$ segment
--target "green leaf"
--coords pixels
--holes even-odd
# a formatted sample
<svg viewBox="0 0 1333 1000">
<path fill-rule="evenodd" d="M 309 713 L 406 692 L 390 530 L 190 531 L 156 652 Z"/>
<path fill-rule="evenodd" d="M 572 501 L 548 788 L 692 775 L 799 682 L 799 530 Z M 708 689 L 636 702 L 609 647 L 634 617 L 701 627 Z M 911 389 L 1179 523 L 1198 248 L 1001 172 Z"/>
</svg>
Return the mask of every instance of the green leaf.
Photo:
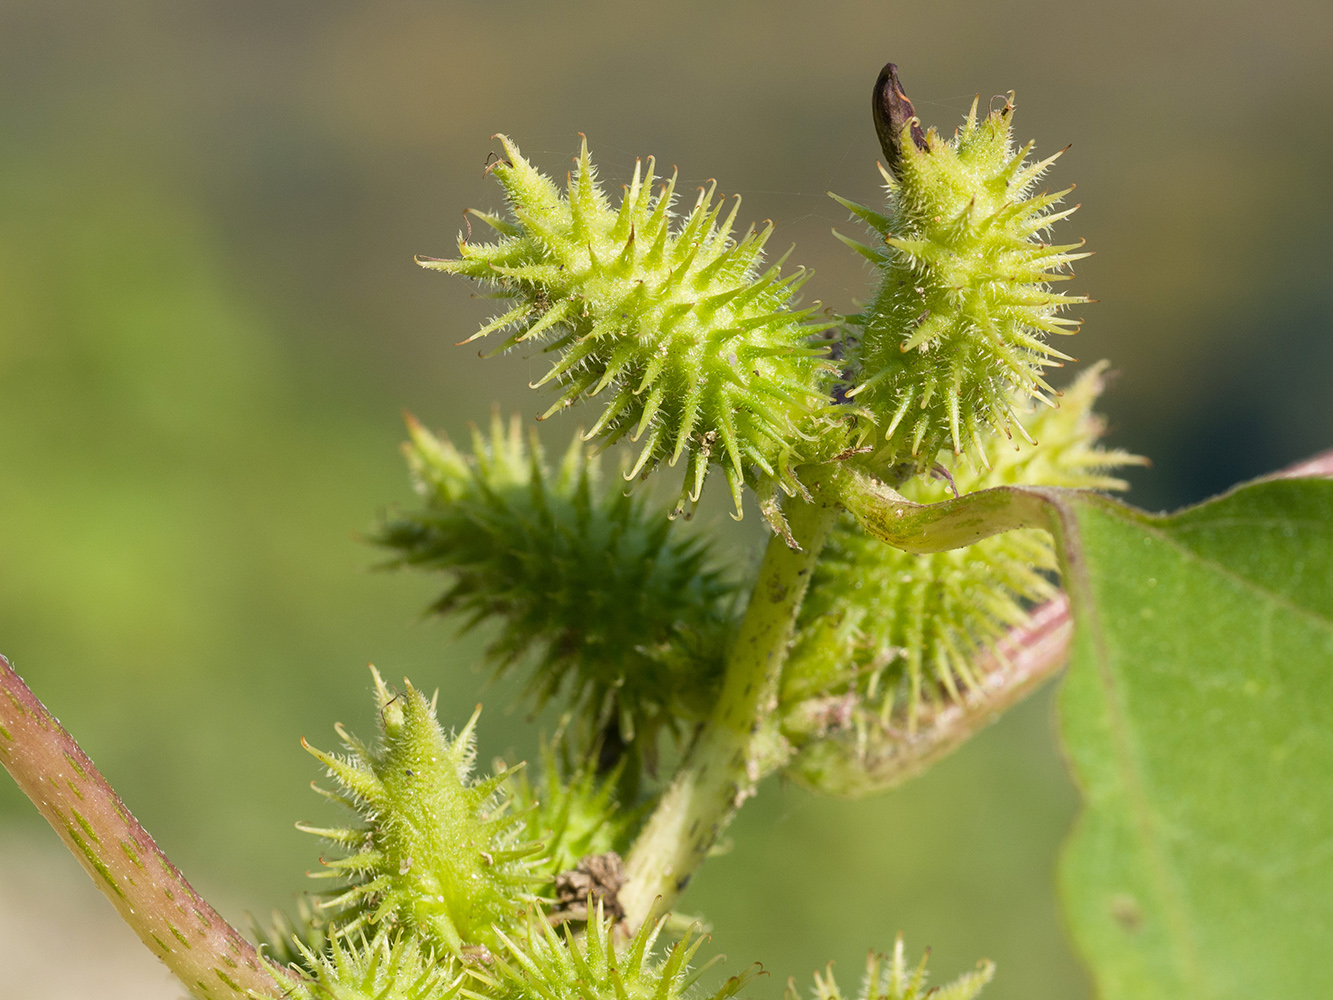
<svg viewBox="0 0 1333 1000">
<path fill-rule="evenodd" d="M 1328 995 L 1326 947 L 1333 935 L 1333 483 L 1325 479 L 1260 482 L 1169 517 L 1152 517 L 1096 497 L 1078 497 L 1065 508 L 1066 584 L 1074 601 L 1076 628 L 1072 664 L 1060 700 L 1061 733 L 1087 805 L 1061 865 L 1062 893 L 1073 933 L 1104 1000 Z"/>
<path fill-rule="evenodd" d="M 848 469 L 821 482 L 878 538 L 913 552 L 939 551 L 1016 527 L 1046 526 L 1056 537 L 1076 626 L 1069 673 L 1061 697 L 1061 733 L 1086 805 L 1061 866 L 1062 891 L 1071 931 L 1090 966 L 1101 1000 L 1180 1000 L 1327 995 L 1324 946 L 1333 938 L 1333 535 L 1333 480 L 1333 466 L 1332 452 L 1276 478 L 1247 484 L 1220 498 L 1169 516 L 1149 515 L 1089 492 L 1004 486 L 933 505 L 915 505 L 869 477 Z"/>
</svg>

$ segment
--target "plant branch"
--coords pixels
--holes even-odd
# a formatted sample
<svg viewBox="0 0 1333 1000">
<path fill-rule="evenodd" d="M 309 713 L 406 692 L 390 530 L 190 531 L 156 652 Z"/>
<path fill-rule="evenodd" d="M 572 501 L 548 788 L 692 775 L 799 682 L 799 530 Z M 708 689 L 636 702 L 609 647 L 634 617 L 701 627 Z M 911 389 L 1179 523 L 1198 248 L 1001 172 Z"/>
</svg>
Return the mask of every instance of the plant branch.
<svg viewBox="0 0 1333 1000">
<path fill-rule="evenodd" d="M 626 883 L 618 895 L 631 930 L 638 927 L 657 908 L 669 908 L 765 772 L 781 741 L 772 722 L 782 667 L 786 661 L 793 625 L 809 584 L 811 572 L 839 510 L 834 505 L 796 502 L 786 511 L 792 536 L 799 548 L 792 548 L 778 535 L 771 536 L 747 610 L 729 655 L 719 700 L 628 856 Z"/>
<path fill-rule="evenodd" d="M 5 660 L 0 658 L 0 760 L 123 918 L 198 1000 L 240 1000 L 252 996 L 282 997 L 284 993 L 253 946 L 200 897 L 132 815 L 90 759 Z"/>
</svg>

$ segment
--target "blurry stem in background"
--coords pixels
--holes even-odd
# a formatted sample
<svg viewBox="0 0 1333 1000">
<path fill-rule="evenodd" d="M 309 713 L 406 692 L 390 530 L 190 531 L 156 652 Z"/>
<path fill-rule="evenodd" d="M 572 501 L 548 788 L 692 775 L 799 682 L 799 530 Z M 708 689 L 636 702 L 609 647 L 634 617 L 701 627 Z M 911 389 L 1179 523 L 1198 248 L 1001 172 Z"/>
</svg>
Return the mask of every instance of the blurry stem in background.
<svg viewBox="0 0 1333 1000">
<path fill-rule="evenodd" d="M 123 918 L 146 945 L 199 1000 L 240 1000 L 253 995 L 279 997 L 285 995 L 254 948 L 199 896 L 132 815 L 78 744 L 33 694 L 4 657 L 0 660 L 0 760 Z"/>
<path fill-rule="evenodd" d="M 806 594 L 812 570 L 839 511 L 836 505 L 796 501 L 785 510 L 796 549 L 775 534 L 770 538 L 748 606 L 728 659 L 719 701 L 629 854 L 626 865 L 627 882 L 618 894 L 632 932 L 654 911 L 668 910 L 767 769 L 778 737 L 773 718 L 782 667 L 786 660 L 794 622 Z"/>
</svg>

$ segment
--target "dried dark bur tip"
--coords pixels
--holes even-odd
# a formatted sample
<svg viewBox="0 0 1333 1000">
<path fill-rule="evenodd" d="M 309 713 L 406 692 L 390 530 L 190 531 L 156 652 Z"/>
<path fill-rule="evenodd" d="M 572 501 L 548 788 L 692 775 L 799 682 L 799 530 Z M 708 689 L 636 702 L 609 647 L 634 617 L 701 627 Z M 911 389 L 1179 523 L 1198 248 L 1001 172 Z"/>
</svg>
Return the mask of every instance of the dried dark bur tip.
<svg viewBox="0 0 1333 1000">
<path fill-rule="evenodd" d="M 872 110 L 876 131 L 890 171 L 897 175 L 902 159 L 902 133 L 904 128 L 910 121 L 910 135 L 917 149 L 927 150 L 926 137 L 910 100 L 903 91 L 895 63 L 885 64 L 876 81 L 872 97 Z"/>
</svg>

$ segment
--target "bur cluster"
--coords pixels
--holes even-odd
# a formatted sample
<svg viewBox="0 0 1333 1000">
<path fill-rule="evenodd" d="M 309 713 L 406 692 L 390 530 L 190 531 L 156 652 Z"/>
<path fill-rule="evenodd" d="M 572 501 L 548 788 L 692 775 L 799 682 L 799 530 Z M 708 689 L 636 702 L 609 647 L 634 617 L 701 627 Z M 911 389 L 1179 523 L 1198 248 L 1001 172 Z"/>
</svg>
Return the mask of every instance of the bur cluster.
<svg viewBox="0 0 1333 1000">
<path fill-rule="evenodd" d="M 460 239 L 457 260 L 420 259 L 424 267 L 469 278 L 506 305 L 469 340 L 499 336 L 498 351 L 528 348 L 551 358 L 534 385 L 556 389 L 545 417 L 587 401 L 595 416 L 554 462 L 536 437 L 498 416 L 463 449 L 410 420 L 406 453 L 421 504 L 386 516 L 375 537 L 396 565 L 439 574 L 447 582 L 432 611 L 489 632 L 488 656 L 498 671 L 522 671 L 535 710 L 553 708 L 556 728 L 535 778 L 499 762 L 491 777 L 474 776 L 476 715 L 451 737 L 421 692 L 375 684 L 380 738 L 370 746 L 341 731 L 344 754 L 315 753 L 338 786 L 326 795 L 353 811 L 355 824 L 310 829 L 339 849 L 322 874 L 337 883 L 286 951 L 307 1000 L 689 1000 L 730 1000 L 748 985 L 748 972 L 705 994 L 689 966 L 702 940 L 665 910 L 726 822 L 766 773 L 780 772 L 821 793 L 868 794 L 888 782 L 871 762 L 894 757 L 941 708 L 981 696 L 996 642 L 1057 593 L 1057 553 L 1045 532 L 1011 531 L 956 550 L 913 556 L 869 535 L 851 515 L 850 480 L 922 505 L 993 487 L 1022 485 L 1121 490 L 1117 469 L 1140 460 L 1098 444 L 1105 425 L 1092 409 L 1106 381 L 1103 363 L 1056 392 L 1044 372 L 1068 358 L 1047 341 L 1077 328 L 1065 310 L 1086 299 L 1052 290 L 1082 253 L 1045 240 L 1067 193 L 1037 190 L 1054 157 L 1034 162 L 1012 142 L 1012 99 L 981 117 L 975 107 L 951 140 L 921 125 L 890 64 L 873 91 L 888 197 L 883 213 L 839 199 L 871 229 L 871 243 L 855 247 L 875 264 L 875 295 L 858 316 L 822 316 L 796 298 L 807 273 L 762 259 L 771 228 L 734 232 L 740 204 L 719 200 L 712 184 L 679 213 L 676 177 L 658 178 L 653 160 L 639 163 L 616 200 L 599 183 L 585 141 L 562 187 L 541 173 L 502 135 L 503 156 L 489 168 L 506 195 L 504 214 L 472 213 L 494 240 Z M 763 565 L 722 568 L 718 548 L 673 514 L 693 508 L 711 467 L 721 467 L 738 516 L 748 487 L 772 530 Z M 871 955 L 859 1000 L 972 1000 L 993 975 L 989 963 L 943 987 L 927 987 L 924 963 L 908 967 L 900 937 L 892 956 Z M 627 483 L 684 461 L 680 499 L 669 509 Z M 660 734 L 676 735 L 677 779 L 654 789 Z M 645 843 L 679 851 L 656 883 L 626 883 L 655 869 L 639 855 Z M 647 918 L 624 885 L 655 887 L 658 903 Z M 814 1000 L 844 1000 L 832 974 L 816 976 Z M 619 475 L 604 476 L 599 452 L 620 445 Z"/>
<path fill-rule="evenodd" d="M 282 920 L 266 942 L 269 960 L 281 970 L 287 996 L 303 1000 L 730 1000 L 751 979 L 754 969 L 731 978 L 711 992 L 697 988 L 697 979 L 712 963 L 691 970 L 690 963 L 704 940 L 692 927 L 662 945 L 669 914 L 645 922 L 628 935 L 613 897 L 586 896 L 578 913 L 563 910 L 549 889 L 596 857 L 615 857 L 636 817 L 635 810 L 621 808 L 611 780 L 586 768 L 566 779 L 558 762 L 548 752 L 542 780 L 528 784 L 515 768 L 499 768 L 491 777 L 474 776 L 476 712 L 454 736 L 444 732 L 432 701 L 406 681 L 403 691 L 392 690 L 372 668 L 380 732 L 371 746 L 337 727 L 346 752 L 336 755 L 306 747 L 324 766 L 337 788 L 321 793 L 352 813 L 359 822 L 345 827 L 300 827 L 332 844 L 343 856 L 325 862 L 327 876 L 339 882 L 297 926 Z"/>
</svg>

